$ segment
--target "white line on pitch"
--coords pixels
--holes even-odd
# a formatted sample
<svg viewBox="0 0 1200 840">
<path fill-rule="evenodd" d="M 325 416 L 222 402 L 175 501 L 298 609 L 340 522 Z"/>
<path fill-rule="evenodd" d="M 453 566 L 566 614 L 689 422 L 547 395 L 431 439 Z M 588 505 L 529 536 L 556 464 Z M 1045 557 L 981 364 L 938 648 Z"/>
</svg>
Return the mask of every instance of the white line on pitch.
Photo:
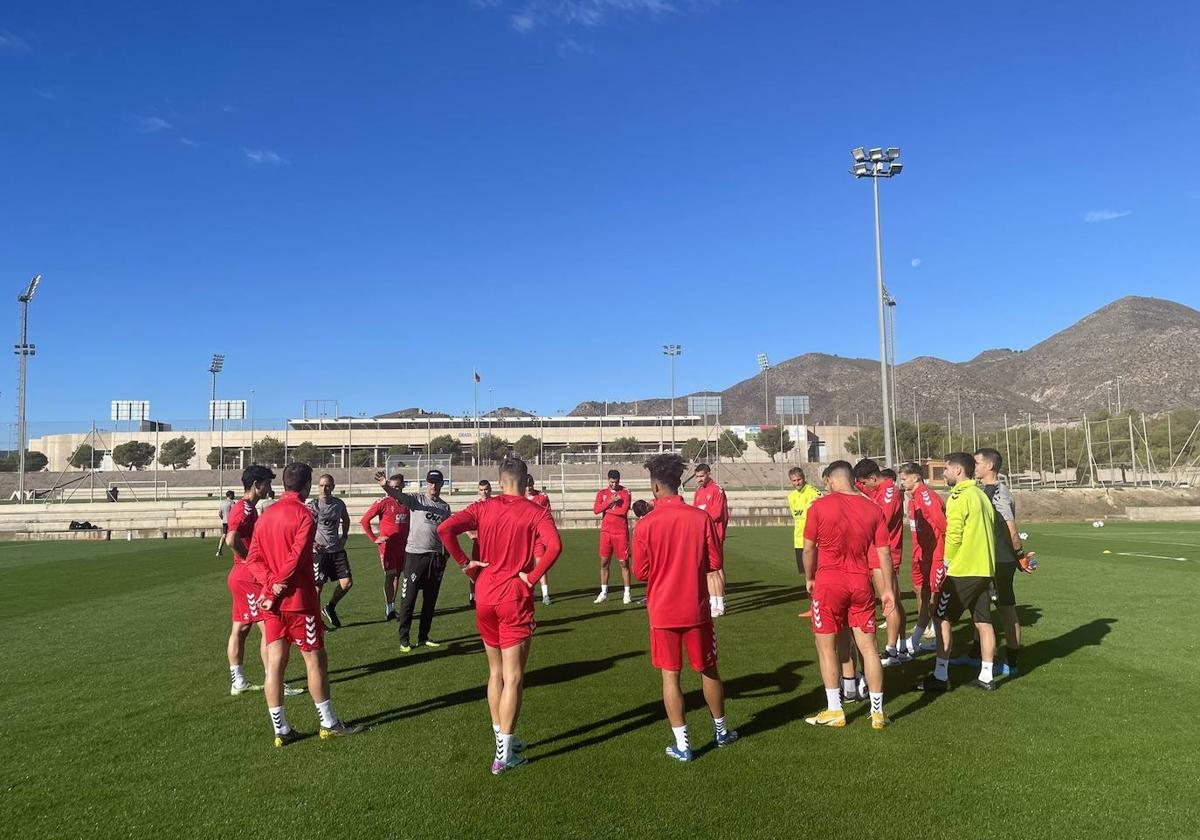
<svg viewBox="0 0 1200 840">
<path fill-rule="evenodd" d="M 1115 552 L 1117 555 L 1124 556 L 1138 557 L 1156 559 L 1160 559 L 1175 560 L 1183 562 L 1187 562 L 1188 558 L 1182 557 L 1173 557 L 1125 552 Z"/>
</svg>

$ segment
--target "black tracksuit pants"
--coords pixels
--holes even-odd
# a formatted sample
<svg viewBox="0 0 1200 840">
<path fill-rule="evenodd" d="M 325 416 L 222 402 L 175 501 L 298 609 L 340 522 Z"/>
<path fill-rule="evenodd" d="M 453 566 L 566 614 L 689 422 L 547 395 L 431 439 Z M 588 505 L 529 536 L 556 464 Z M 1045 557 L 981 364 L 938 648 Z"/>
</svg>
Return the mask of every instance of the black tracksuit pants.
<svg viewBox="0 0 1200 840">
<path fill-rule="evenodd" d="M 411 645 L 411 626 L 418 593 L 422 594 L 422 607 L 418 629 L 418 645 L 428 640 L 438 597 L 448 558 L 443 552 L 430 553 L 406 553 L 405 566 L 401 581 L 401 595 L 397 618 L 399 623 L 399 637 L 401 644 Z"/>
</svg>

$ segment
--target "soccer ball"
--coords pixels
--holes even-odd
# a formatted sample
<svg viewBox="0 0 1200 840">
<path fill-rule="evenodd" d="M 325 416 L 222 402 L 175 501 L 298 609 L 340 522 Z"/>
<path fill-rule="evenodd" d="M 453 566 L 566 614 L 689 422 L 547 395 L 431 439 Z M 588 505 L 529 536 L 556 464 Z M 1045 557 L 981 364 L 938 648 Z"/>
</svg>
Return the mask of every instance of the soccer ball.
<svg viewBox="0 0 1200 840">
<path fill-rule="evenodd" d="M 1096 520 L 1098 521 L 1093 521 L 1092 526 L 1095 528 L 1100 528 L 1104 527 L 1104 525 L 1103 521 Z"/>
<path fill-rule="evenodd" d="M 1020 531 L 1019 536 L 1022 541 L 1024 541 L 1028 539 L 1028 534 L 1025 532 L 1021 532 Z"/>
</svg>

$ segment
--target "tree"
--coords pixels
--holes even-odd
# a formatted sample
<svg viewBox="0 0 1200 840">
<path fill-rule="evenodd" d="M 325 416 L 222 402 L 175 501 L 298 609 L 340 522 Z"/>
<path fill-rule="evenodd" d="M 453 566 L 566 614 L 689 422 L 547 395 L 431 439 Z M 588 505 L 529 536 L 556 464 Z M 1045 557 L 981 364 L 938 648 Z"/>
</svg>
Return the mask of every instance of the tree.
<svg viewBox="0 0 1200 840">
<path fill-rule="evenodd" d="M 43 453 L 39 451 L 26 450 L 26 469 L 29 473 L 43 470 L 48 464 L 48 457 Z"/>
<path fill-rule="evenodd" d="M 756 438 L 755 442 L 759 449 L 766 453 L 773 463 L 777 454 L 790 452 L 795 446 L 795 442 L 791 440 L 788 430 L 779 425 L 761 429 Z"/>
<path fill-rule="evenodd" d="M 615 439 L 606 447 L 606 451 L 614 453 L 639 453 L 641 450 L 640 442 L 634 437 L 623 436 Z"/>
<path fill-rule="evenodd" d="M 240 460 L 239 449 L 235 448 L 226 448 L 224 451 L 224 468 L 238 467 Z M 214 446 L 206 457 L 206 461 L 212 469 L 217 469 L 220 465 L 220 457 L 221 449 Z"/>
<path fill-rule="evenodd" d="M 710 449 L 706 442 L 698 438 L 694 437 L 684 442 L 680 449 L 680 456 L 687 462 L 696 462 L 702 458 L 706 451 Z"/>
<path fill-rule="evenodd" d="M 532 461 L 540 456 L 541 448 L 541 440 L 529 434 L 526 434 L 519 438 L 513 446 L 515 453 L 524 460 L 528 462 Z"/>
<path fill-rule="evenodd" d="M 462 442 L 452 435 L 447 434 L 434 437 L 429 443 L 429 454 L 448 454 L 452 456 L 452 463 L 457 464 L 462 462 Z"/>
<path fill-rule="evenodd" d="M 375 462 L 375 449 L 364 449 L 362 450 L 354 450 L 351 459 L 352 466 L 361 468 L 374 466 Z"/>
<path fill-rule="evenodd" d="M 307 464 L 311 467 L 320 466 L 322 462 L 320 450 L 310 441 L 304 441 L 291 449 L 290 456 L 291 462 Z"/>
<path fill-rule="evenodd" d="M 69 461 L 69 465 L 79 469 L 94 469 L 100 459 L 93 448 L 90 444 L 82 444 L 71 457 Z"/>
<path fill-rule="evenodd" d="M 497 462 L 506 456 L 511 448 L 509 442 L 497 436 L 489 434 L 485 434 L 480 437 L 478 445 L 480 460 L 487 462 Z"/>
<path fill-rule="evenodd" d="M 152 463 L 155 452 L 155 448 L 152 444 L 136 441 L 129 441 L 114 448 L 112 454 L 114 463 L 126 468 L 139 470 Z"/>
<path fill-rule="evenodd" d="M 283 442 L 273 436 L 265 436 L 253 444 L 251 455 L 252 462 L 266 466 L 279 466 L 285 463 L 285 448 Z"/>
<path fill-rule="evenodd" d="M 168 466 L 173 469 L 186 468 L 196 456 L 195 440 L 181 436 L 162 443 L 159 451 L 158 462 L 164 466 Z"/>
<path fill-rule="evenodd" d="M 739 457 L 746 449 L 748 445 L 745 440 L 728 430 L 723 430 L 718 439 L 718 457 L 726 457 L 733 459 Z"/>
</svg>

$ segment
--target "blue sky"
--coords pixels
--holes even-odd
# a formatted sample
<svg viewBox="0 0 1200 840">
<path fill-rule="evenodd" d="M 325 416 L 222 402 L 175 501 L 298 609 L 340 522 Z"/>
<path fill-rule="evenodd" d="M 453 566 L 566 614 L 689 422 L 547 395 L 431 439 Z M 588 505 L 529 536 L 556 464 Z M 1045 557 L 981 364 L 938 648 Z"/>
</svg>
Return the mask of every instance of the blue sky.
<svg viewBox="0 0 1200 840">
<path fill-rule="evenodd" d="M 228 355 L 220 396 L 255 397 L 258 417 L 297 416 L 304 398 L 337 398 L 344 412 L 371 414 L 414 404 L 457 412 L 470 406 L 472 368 L 483 374 L 482 398 L 550 413 L 588 398 L 628 399 L 665 394 L 669 375 L 661 344 L 681 342 L 678 389 L 722 388 L 755 372 L 758 351 L 778 360 L 813 350 L 863 357 L 877 352 L 870 187 L 847 174 L 852 146 L 900 145 L 906 172 L 883 185 L 884 255 L 889 286 L 898 299 L 898 355 L 965 359 L 990 346 L 1028 346 L 1125 293 L 1150 294 L 1200 307 L 1200 189 L 1186 147 L 1200 133 L 1198 7 L 1118 3 L 929 4 L 868 18 L 866 7 L 737 0 L 445 0 L 358 4 L 114 4 L 14 2 L 0 10 L 0 273 L 14 297 L 34 271 L 46 276 L 32 311 L 31 419 L 105 418 L 110 398 L 150 399 L 163 420 L 204 416 L 211 353 Z M 956 332 L 944 326 L 952 304 L 984 300 L 995 314 L 991 331 Z M 0 404 L 14 405 L 15 356 L 5 357 Z"/>
</svg>

